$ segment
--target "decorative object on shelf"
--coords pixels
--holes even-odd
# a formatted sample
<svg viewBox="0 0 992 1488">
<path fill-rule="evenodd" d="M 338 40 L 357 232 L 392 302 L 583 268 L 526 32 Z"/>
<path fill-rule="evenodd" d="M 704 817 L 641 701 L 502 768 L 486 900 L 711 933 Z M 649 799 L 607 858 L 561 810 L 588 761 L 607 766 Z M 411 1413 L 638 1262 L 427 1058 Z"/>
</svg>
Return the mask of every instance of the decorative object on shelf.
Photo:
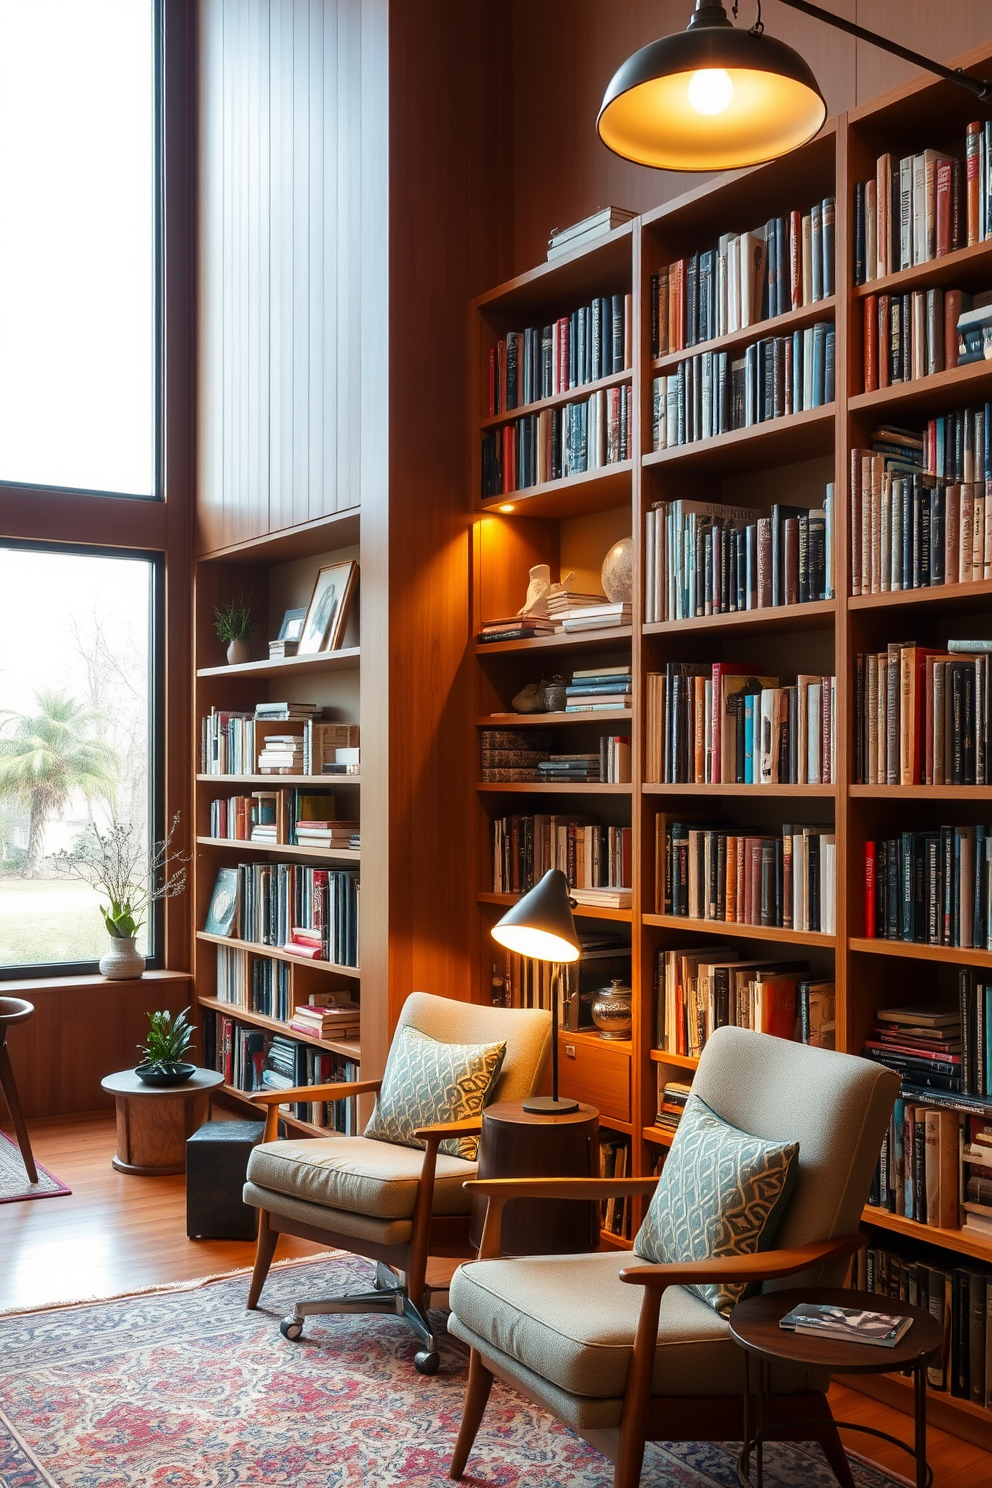
<svg viewBox="0 0 992 1488">
<path fill-rule="evenodd" d="M 514 711 L 524 714 L 540 713 L 546 710 L 543 695 L 543 684 L 539 682 L 533 682 L 525 685 L 512 699 L 512 707 Z"/>
<path fill-rule="evenodd" d="M 610 986 L 601 988 L 597 993 L 591 1009 L 594 1023 L 604 1039 L 627 1039 L 631 1038 L 632 1018 L 632 990 L 619 978 L 613 978 Z"/>
<path fill-rule="evenodd" d="M 196 1066 L 183 1059 L 192 1045 L 196 1029 L 187 1016 L 190 1011 L 189 1006 L 174 1017 L 169 1011 L 148 1012 L 149 1026 L 145 1044 L 138 1047 L 146 1057 L 135 1069 L 135 1074 L 145 1084 L 162 1088 L 174 1087 L 186 1083 L 195 1072 Z"/>
<path fill-rule="evenodd" d="M 524 604 L 517 613 L 521 616 L 526 616 L 548 618 L 548 598 L 552 590 L 550 575 L 550 565 L 540 564 L 530 568 L 528 589 Z"/>
<path fill-rule="evenodd" d="M 491 930 L 492 938 L 511 952 L 553 965 L 552 987 L 552 1095 L 527 1097 L 522 1104 L 525 1111 L 549 1115 L 564 1114 L 578 1109 L 578 1102 L 570 1098 L 560 1098 L 558 1091 L 558 1031 L 561 1025 L 559 1010 L 561 965 L 578 961 L 581 950 L 572 915 L 567 879 L 560 869 L 548 869 L 536 886 L 513 905 Z"/>
<path fill-rule="evenodd" d="M 324 566 L 319 570 L 299 641 L 298 654 L 305 655 L 338 649 L 342 644 L 350 605 L 358 573 L 358 563 L 352 560 Z"/>
<path fill-rule="evenodd" d="M 227 643 L 227 662 L 232 665 L 244 664 L 251 660 L 250 640 L 257 627 L 257 622 L 253 619 L 251 605 L 253 596 L 250 591 L 246 599 L 243 592 L 236 601 L 232 600 L 214 608 L 215 631 L 219 640 Z"/>
<path fill-rule="evenodd" d="M 229 937 L 234 933 L 237 903 L 238 877 L 238 869 L 229 867 L 220 867 L 218 871 L 204 927 L 206 933 L 219 936 Z"/>
<path fill-rule="evenodd" d="M 631 537 L 625 537 L 611 546 L 602 564 L 601 579 L 604 591 L 612 604 L 628 604 L 632 602 L 633 580 L 633 545 Z"/>
<path fill-rule="evenodd" d="M 612 206 L 599 209 L 592 215 L 566 227 L 552 229 L 549 235 L 547 258 L 551 260 L 585 246 L 592 240 L 610 232 L 632 219 L 637 213 Z"/>
<path fill-rule="evenodd" d="M 564 677 L 559 674 L 554 674 L 551 679 L 546 681 L 542 679 L 541 688 L 541 694 L 545 711 L 552 713 L 565 712 L 567 697 L 567 685 Z"/>
<path fill-rule="evenodd" d="M 826 105 L 812 70 L 797 52 L 764 32 L 759 1 L 756 23 L 747 31 L 735 29 L 719 0 L 698 0 L 686 32 L 664 37 L 638 50 L 622 64 L 607 87 L 596 124 L 601 139 L 615 154 L 643 165 L 672 170 L 722 170 L 761 163 L 785 154 L 815 137 L 826 117 Z M 992 83 L 955 71 L 804 0 L 780 0 L 784 4 L 971 90 L 984 100 L 992 97 Z"/>
<path fill-rule="evenodd" d="M 175 813 L 167 836 L 144 847 L 142 827 L 114 817 L 104 831 L 92 822 L 80 836 L 73 850 L 55 855 L 57 870 L 76 876 L 107 897 L 109 904 L 99 906 L 112 944 L 99 963 L 100 972 L 108 979 L 125 980 L 142 977 L 146 961 L 134 945 L 150 904 L 184 893 L 190 856 L 172 851 L 181 816 Z"/>
<path fill-rule="evenodd" d="M 285 610 L 277 637 L 269 642 L 269 652 L 270 660 L 277 660 L 295 656 L 298 652 L 308 608 L 304 606 Z"/>
</svg>

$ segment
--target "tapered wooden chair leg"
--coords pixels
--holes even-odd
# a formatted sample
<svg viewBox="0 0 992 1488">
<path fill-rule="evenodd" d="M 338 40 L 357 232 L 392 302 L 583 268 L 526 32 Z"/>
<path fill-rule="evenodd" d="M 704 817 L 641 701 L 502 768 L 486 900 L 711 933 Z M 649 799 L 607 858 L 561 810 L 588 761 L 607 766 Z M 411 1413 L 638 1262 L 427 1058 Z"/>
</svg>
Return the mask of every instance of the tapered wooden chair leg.
<svg viewBox="0 0 992 1488">
<path fill-rule="evenodd" d="M 448 1475 L 453 1479 L 461 1479 L 487 1405 L 493 1382 L 494 1376 L 484 1365 L 481 1356 L 473 1348 L 470 1353 L 469 1372 L 462 1421 Z"/>
<path fill-rule="evenodd" d="M 12 1068 L 5 1040 L 0 1045 L 0 1084 L 11 1115 L 18 1144 L 30 1182 L 35 1185 L 38 1181 L 38 1175 L 30 1143 L 29 1135 L 22 1114 Z"/>
<path fill-rule="evenodd" d="M 255 1259 L 247 1303 L 247 1310 L 256 1310 L 259 1298 L 272 1262 L 278 1238 L 278 1232 L 269 1226 L 267 1211 L 259 1210 L 258 1230 Z"/>
</svg>

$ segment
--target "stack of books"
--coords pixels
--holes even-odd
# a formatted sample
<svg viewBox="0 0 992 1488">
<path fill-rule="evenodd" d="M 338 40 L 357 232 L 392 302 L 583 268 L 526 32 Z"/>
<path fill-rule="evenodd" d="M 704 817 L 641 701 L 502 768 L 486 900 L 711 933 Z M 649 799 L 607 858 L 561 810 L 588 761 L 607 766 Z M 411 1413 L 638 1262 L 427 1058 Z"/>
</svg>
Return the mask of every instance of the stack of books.
<svg viewBox="0 0 992 1488">
<path fill-rule="evenodd" d="M 359 846 L 360 832 L 360 825 L 358 821 L 345 821 L 326 818 L 324 819 L 306 819 L 298 820 L 295 825 L 295 837 L 297 845 L 339 849 L 355 848 Z"/>
<path fill-rule="evenodd" d="M 256 704 L 254 716 L 257 722 L 280 721 L 292 719 L 316 719 L 324 711 L 320 705 L 313 703 L 281 701 L 273 702 L 265 701 Z"/>
<path fill-rule="evenodd" d="M 322 767 L 322 774 L 327 775 L 360 776 L 360 748 L 336 748 L 334 752 L 334 759 L 330 761 L 324 760 Z"/>
<path fill-rule="evenodd" d="M 912 1316 L 875 1312 L 835 1305 L 804 1303 L 795 1307 L 779 1321 L 779 1328 L 799 1334 L 848 1343 L 862 1343 L 867 1345 L 893 1348 L 914 1324 Z"/>
<path fill-rule="evenodd" d="M 989 825 L 963 826 L 956 824 L 921 832 L 906 831 L 890 839 L 865 841 L 865 936 L 923 944 L 992 950 L 992 919 L 989 914 L 992 829 Z"/>
<path fill-rule="evenodd" d="M 655 1124 L 664 1130 L 674 1132 L 677 1128 L 691 1091 L 691 1085 L 686 1083 L 666 1080 L 663 1066 L 659 1065 L 657 1073 L 658 1087 L 658 1097 Z"/>
<path fill-rule="evenodd" d="M 605 663 L 601 666 L 573 671 L 570 685 L 566 689 L 566 713 L 623 709 L 630 709 L 632 700 L 631 669 L 629 665 L 617 665 Z"/>
<path fill-rule="evenodd" d="M 588 594 L 575 591 L 558 590 L 552 591 L 548 598 L 547 605 L 550 616 L 560 627 L 573 610 L 585 610 L 608 602 L 604 594 Z"/>
<path fill-rule="evenodd" d="M 350 1001 L 318 1001 L 313 997 L 309 1003 L 299 1005 L 293 1009 L 290 1026 L 294 1031 L 308 1034 L 313 1037 L 324 1039 L 336 1039 L 355 1038 L 360 1035 L 360 1005 Z M 336 994 L 317 994 L 321 998 L 332 999 Z"/>
<path fill-rule="evenodd" d="M 938 1004 L 920 1004 L 879 1010 L 876 1023 L 863 1048 L 863 1055 L 898 1072 L 903 1079 L 903 1094 L 936 1090 L 952 1093 L 961 1093 L 961 1018 L 958 1010 Z"/>
<path fill-rule="evenodd" d="M 628 210 L 610 206 L 599 210 L 591 215 L 568 227 L 552 230 L 549 236 L 547 259 L 552 260 L 604 235 L 632 219 L 636 214 Z"/>
<path fill-rule="evenodd" d="M 284 659 L 298 654 L 299 640 L 275 639 L 268 642 L 270 660 Z"/>
<path fill-rule="evenodd" d="M 254 713 L 214 709 L 201 722 L 201 773 L 216 775 L 251 773 L 255 763 L 255 724 Z"/>
<path fill-rule="evenodd" d="M 553 634 L 558 627 L 554 619 L 536 616 L 513 616 L 485 622 L 476 639 L 481 643 L 491 643 L 505 641 L 530 639 Z"/>
<path fill-rule="evenodd" d="M 571 609 L 559 628 L 567 634 L 623 626 L 630 626 L 631 622 L 631 603 L 627 601 L 601 603 Z"/>
<path fill-rule="evenodd" d="M 961 295 L 962 305 L 956 328 L 958 339 L 956 359 L 951 365 L 964 365 L 979 361 L 992 359 L 992 291 L 986 291 L 973 297 Z M 964 301 L 971 298 L 971 309 Z"/>
<path fill-rule="evenodd" d="M 989 658 L 992 642 L 951 641 L 947 649 L 922 647 L 912 642 L 891 642 L 885 652 L 858 655 L 855 685 L 855 782 L 867 784 L 988 785 L 992 725 L 989 702 Z"/>
<path fill-rule="evenodd" d="M 611 1137 L 601 1133 L 599 1140 L 600 1152 L 600 1178 L 624 1179 L 628 1174 L 630 1169 L 630 1139 L 626 1137 Z M 631 1203 L 629 1197 L 615 1196 L 602 1201 L 602 1228 L 609 1234 L 631 1238 Z"/>
<path fill-rule="evenodd" d="M 262 774 L 276 774 L 283 775 L 304 773 L 303 737 L 299 734 L 270 734 L 265 737 L 263 747 L 258 757 L 258 771 Z"/>
<path fill-rule="evenodd" d="M 520 782 L 535 782 L 540 778 L 539 767 L 550 758 L 551 732 L 544 729 L 483 729 L 480 734 L 480 778 L 483 783 Z"/>
<path fill-rule="evenodd" d="M 599 783 L 601 779 L 600 762 L 600 754 L 596 753 L 551 754 L 536 766 L 537 780 L 545 782 Z"/>
<path fill-rule="evenodd" d="M 570 889 L 571 896 L 577 904 L 592 907 L 620 909 L 630 908 L 632 904 L 632 890 L 628 887 L 602 887 L 590 888 L 575 886 Z"/>
</svg>

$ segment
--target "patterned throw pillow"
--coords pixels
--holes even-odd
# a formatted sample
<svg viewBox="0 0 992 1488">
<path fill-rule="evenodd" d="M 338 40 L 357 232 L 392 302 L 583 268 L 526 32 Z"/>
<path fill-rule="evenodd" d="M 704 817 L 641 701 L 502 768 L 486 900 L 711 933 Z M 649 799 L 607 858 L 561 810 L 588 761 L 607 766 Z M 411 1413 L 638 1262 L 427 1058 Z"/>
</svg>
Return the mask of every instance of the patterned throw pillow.
<svg viewBox="0 0 992 1488">
<path fill-rule="evenodd" d="M 654 1263 L 684 1262 L 755 1253 L 770 1247 L 790 1196 L 798 1143 L 789 1144 L 757 1138 L 723 1121 L 700 1097 L 690 1094 L 655 1193 L 634 1243 L 635 1253 Z M 699 1284 L 689 1288 L 725 1317 L 745 1292 L 746 1284 Z"/>
<path fill-rule="evenodd" d="M 419 1127 L 445 1122 L 471 1119 L 481 1114 L 500 1071 L 506 1051 L 506 1043 L 475 1045 L 441 1043 L 407 1024 L 393 1040 L 376 1106 L 364 1135 L 369 1138 L 422 1149 L 424 1145 L 412 1135 Z M 443 1140 L 438 1151 L 474 1162 L 477 1154 L 478 1137 Z"/>
</svg>

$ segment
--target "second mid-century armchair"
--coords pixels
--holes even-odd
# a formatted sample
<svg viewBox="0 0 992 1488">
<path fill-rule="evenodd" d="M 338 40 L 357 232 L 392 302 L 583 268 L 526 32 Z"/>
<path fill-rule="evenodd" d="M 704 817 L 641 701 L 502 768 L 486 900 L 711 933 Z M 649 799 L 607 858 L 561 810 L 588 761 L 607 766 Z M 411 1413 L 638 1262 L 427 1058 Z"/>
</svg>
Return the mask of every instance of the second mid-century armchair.
<svg viewBox="0 0 992 1488">
<path fill-rule="evenodd" d="M 471 1348 L 468 1389 L 450 1475 L 461 1478 L 483 1417 L 494 1374 L 541 1405 L 615 1461 L 615 1488 L 637 1488 L 647 1440 L 742 1440 L 744 1356 L 730 1335 L 727 1317 L 694 1287 L 841 1285 L 852 1253 L 859 1247 L 858 1224 L 899 1085 L 898 1075 L 869 1061 L 735 1028 L 719 1028 L 705 1046 L 692 1089 L 718 1121 L 766 1144 L 798 1144 L 782 1194 L 782 1216 L 770 1250 L 656 1265 L 635 1252 L 499 1259 L 499 1231 L 504 1203 L 519 1197 L 573 1199 L 652 1193 L 659 1180 L 537 1179 L 475 1181 L 468 1188 L 488 1195 L 489 1205 L 479 1260 L 460 1267 L 451 1282 L 449 1330 Z M 801 1369 L 774 1369 L 772 1415 L 779 1436 L 790 1437 L 789 1419 L 805 1422 L 790 1434 L 820 1441 L 843 1488 L 855 1488 L 825 1394 L 830 1379 Z M 699 1163 L 694 1176 L 699 1195 L 720 1182 L 716 1171 Z M 644 1228 L 659 1222 L 655 1205 Z M 634 1245 L 648 1250 L 642 1233 Z"/>
</svg>

